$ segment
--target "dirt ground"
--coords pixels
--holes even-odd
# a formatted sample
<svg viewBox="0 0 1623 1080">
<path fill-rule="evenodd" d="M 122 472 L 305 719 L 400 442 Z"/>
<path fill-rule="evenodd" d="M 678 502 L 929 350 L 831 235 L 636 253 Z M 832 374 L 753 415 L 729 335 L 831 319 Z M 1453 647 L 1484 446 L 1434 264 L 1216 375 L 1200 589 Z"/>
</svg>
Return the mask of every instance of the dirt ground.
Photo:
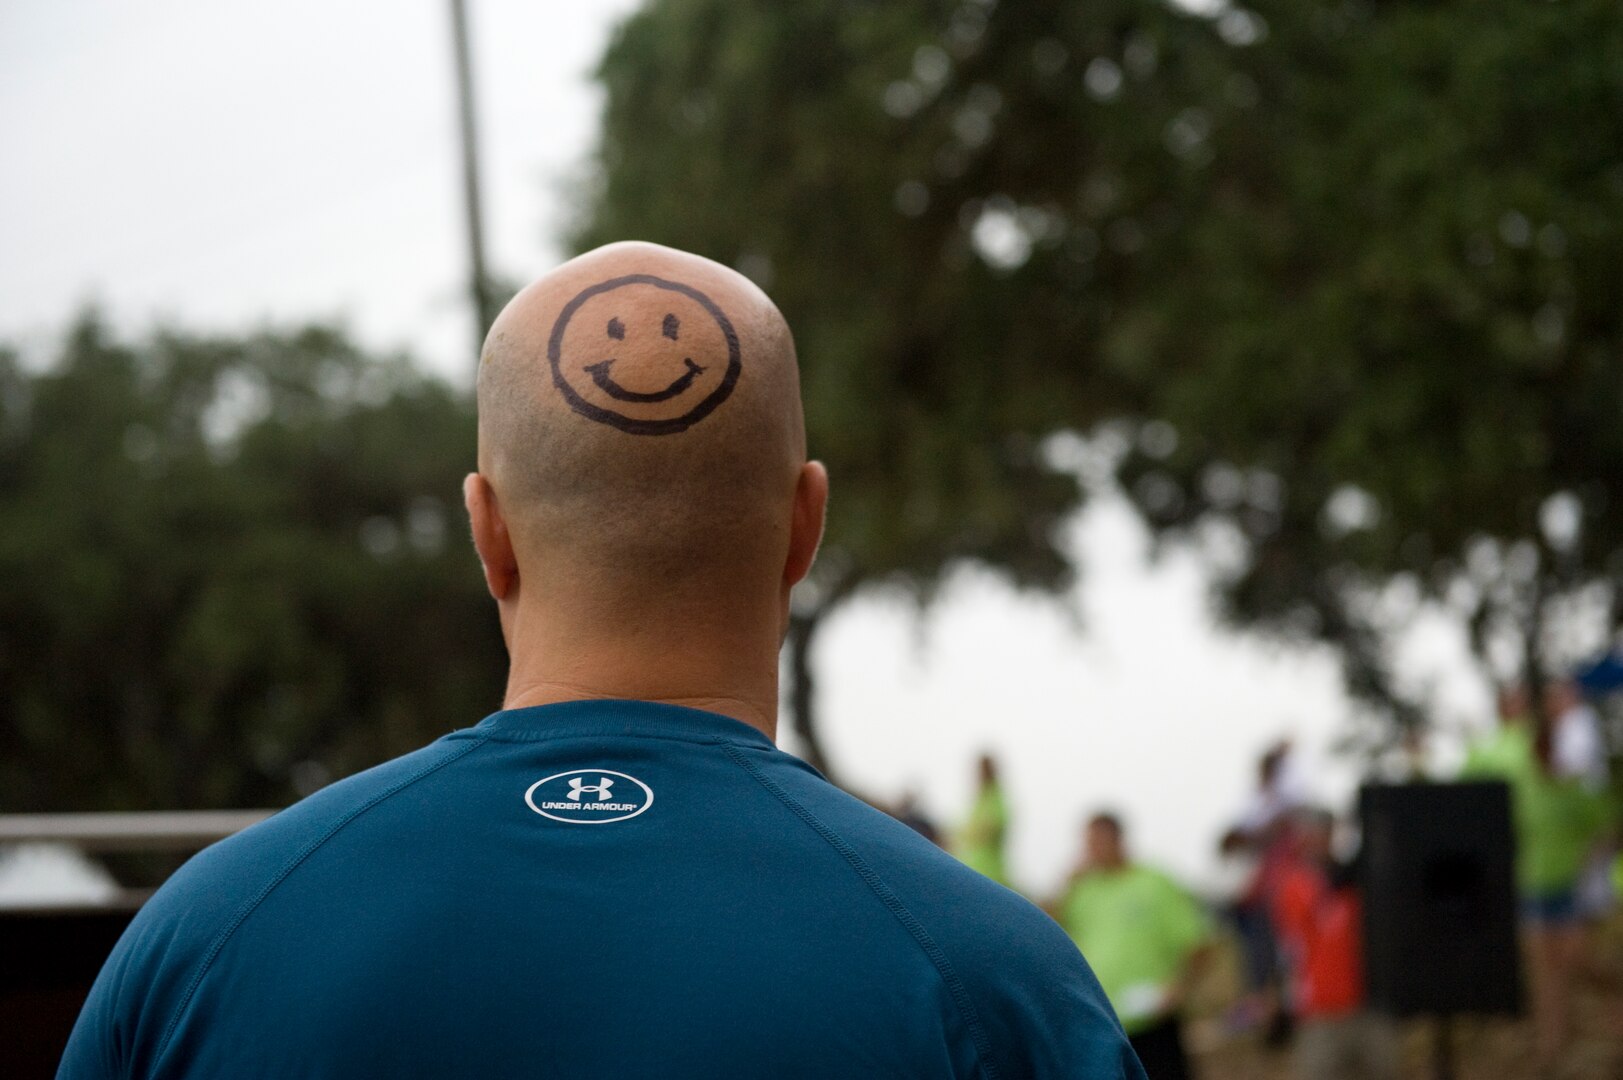
<svg viewBox="0 0 1623 1080">
<path fill-rule="evenodd" d="M 1455 1057 L 1455 1080 L 1623 1080 L 1623 913 L 1600 930 L 1590 958 L 1605 982 L 1582 985 L 1578 992 L 1574 1036 L 1555 1070 L 1540 1072 L 1534 1057 L 1533 1035 L 1529 1018 L 1461 1018 L 1453 1021 L 1452 1034 Z M 1233 957 L 1224 958 L 1196 1003 L 1187 1038 L 1203 1080 L 1317 1080 L 1294 1074 L 1290 1049 L 1268 1049 L 1258 1035 L 1227 1035 L 1219 1019 L 1222 1003 L 1230 1000 L 1238 979 Z M 1415 1019 L 1402 1024 L 1404 1051 L 1404 1080 L 1428 1080 L 1434 1075 L 1435 1022 Z"/>
</svg>

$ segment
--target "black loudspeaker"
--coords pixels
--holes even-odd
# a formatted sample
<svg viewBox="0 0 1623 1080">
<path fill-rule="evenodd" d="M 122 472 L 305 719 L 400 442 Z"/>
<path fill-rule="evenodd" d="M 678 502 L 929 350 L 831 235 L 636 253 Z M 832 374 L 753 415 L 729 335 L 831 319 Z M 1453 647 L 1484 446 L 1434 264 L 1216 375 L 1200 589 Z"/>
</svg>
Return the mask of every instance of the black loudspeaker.
<svg viewBox="0 0 1623 1080">
<path fill-rule="evenodd" d="M 27 909 L 0 911 L 0 1076 L 13 1080 L 53 1077 L 73 1026 L 100 969 L 135 913 L 133 908 L 88 908 L 80 909 Z"/>
<path fill-rule="evenodd" d="M 1451 784 L 1366 785 L 1359 794 L 1363 837 L 1362 866 L 1366 984 L 1370 1004 L 1396 1016 L 1520 1013 L 1522 986 L 1514 873 L 1515 847 L 1508 786 L 1498 781 Z"/>
</svg>

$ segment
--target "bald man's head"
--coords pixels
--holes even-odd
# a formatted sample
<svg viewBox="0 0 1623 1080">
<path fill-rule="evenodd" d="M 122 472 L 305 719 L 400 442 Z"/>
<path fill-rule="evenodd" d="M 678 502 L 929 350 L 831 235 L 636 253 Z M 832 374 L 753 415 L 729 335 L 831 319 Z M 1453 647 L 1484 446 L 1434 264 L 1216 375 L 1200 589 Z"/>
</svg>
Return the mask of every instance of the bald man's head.
<svg viewBox="0 0 1623 1080">
<path fill-rule="evenodd" d="M 656 245 L 621 242 L 577 257 L 526 288 L 503 310 L 487 338 L 478 379 L 479 469 L 492 489 L 524 574 L 588 586 L 595 597 L 618 593 L 633 597 L 731 584 L 744 589 L 781 564 L 788 546 L 792 505 L 806 457 L 796 358 L 789 330 L 773 303 L 747 279 L 718 263 Z"/>
</svg>

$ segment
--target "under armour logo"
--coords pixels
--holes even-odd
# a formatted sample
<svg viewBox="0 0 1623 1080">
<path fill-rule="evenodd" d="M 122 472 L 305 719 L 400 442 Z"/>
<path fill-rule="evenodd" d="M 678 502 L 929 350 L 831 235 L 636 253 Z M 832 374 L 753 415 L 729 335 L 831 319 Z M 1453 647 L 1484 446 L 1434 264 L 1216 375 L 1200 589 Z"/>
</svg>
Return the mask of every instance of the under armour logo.
<svg viewBox="0 0 1623 1080">
<path fill-rule="evenodd" d="M 610 769 L 589 766 L 555 773 L 531 784 L 525 792 L 524 799 L 529 808 L 544 818 L 572 825 L 597 825 L 628 820 L 646 812 L 655 799 L 653 789 L 636 777 Z"/>
<path fill-rule="evenodd" d="M 577 776 L 570 778 L 567 796 L 571 800 L 579 802 L 585 792 L 593 792 L 597 801 L 607 801 L 611 796 L 611 792 L 614 782 L 611 778 L 601 777 L 598 785 L 586 785 L 582 778 Z"/>
</svg>

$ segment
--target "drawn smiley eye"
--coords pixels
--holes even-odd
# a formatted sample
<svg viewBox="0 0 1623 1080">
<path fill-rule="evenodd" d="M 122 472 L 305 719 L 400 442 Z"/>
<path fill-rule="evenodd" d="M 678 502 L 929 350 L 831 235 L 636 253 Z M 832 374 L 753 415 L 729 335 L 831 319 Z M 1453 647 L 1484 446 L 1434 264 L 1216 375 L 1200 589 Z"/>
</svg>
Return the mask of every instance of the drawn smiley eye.
<svg viewBox="0 0 1623 1080">
<path fill-rule="evenodd" d="M 674 341 L 679 339 L 680 319 L 673 313 L 667 313 L 662 322 L 662 334 L 667 338 Z M 612 317 L 608 322 L 606 330 L 607 336 L 615 340 L 624 340 L 626 335 L 625 325 L 618 317 Z"/>
</svg>

